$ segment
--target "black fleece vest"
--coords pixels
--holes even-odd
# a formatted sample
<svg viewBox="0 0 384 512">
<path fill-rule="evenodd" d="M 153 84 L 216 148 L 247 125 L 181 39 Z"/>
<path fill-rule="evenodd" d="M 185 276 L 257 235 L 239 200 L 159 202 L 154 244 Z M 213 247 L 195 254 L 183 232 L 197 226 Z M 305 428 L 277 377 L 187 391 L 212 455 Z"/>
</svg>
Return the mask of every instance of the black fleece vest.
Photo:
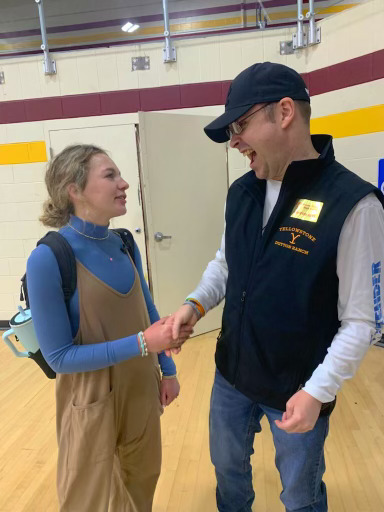
<svg viewBox="0 0 384 512">
<path fill-rule="evenodd" d="M 240 391 L 252 400 L 284 411 L 287 400 L 303 385 L 322 361 L 340 325 L 337 308 L 338 294 L 338 279 L 336 271 L 337 250 L 340 233 L 346 218 L 357 202 L 371 192 L 375 192 L 384 206 L 383 196 L 374 186 L 360 178 L 335 161 L 331 136 L 313 136 L 313 144 L 320 155 L 319 159 L 295 162 L 289 166 L 283 180 L 279 198 L 262 235 L 262 224 L 266 185 L 265 180 L 258 180 L 252 170 L 231 185 L 228 195 L 226 211 L 226 258 L 229 271 L 223 320 L 216 351 L 216 365 L 223 376 Z"/>
</svg>

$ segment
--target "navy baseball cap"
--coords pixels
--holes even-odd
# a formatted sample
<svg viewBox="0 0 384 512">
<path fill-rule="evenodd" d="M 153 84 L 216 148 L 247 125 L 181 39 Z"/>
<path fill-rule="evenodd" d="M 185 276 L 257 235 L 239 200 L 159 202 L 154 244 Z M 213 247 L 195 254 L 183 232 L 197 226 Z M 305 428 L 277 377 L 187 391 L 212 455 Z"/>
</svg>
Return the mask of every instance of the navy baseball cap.
<svg viewBox="0 0 384 512">
<path fill-rule="evenodd" d="M 256 104 L 275 102 L 279 101 L 285 97 L 289 97 L 294 100 L 301 100 L 310 102 L 309 92 L 303 79 L 295 70 L 284 65 L 269 62 L 255 64 L 242 71 L 232 82 L 227 97 L 225 108 L 225 113 L 220 116 L 204 128 L 206 135 L 215 142 L 221 143 L 229 140 L 227 133 L 228 126 L 243 115 Z"/>
</svg>

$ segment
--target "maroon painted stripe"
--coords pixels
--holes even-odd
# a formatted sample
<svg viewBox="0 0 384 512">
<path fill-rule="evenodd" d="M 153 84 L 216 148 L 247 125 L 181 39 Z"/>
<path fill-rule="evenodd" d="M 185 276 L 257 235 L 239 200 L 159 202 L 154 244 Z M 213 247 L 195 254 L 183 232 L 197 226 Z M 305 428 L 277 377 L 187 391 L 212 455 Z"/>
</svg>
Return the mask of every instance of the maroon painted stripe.
<svg viewBox="0 0 384 512">
<path fill-rule="evenodd" d="M 373 52 L 372 62 L 373 74 L 373 80 L 381 79 L 384 78 L 384 51 Z"/>
<path fill-rule="evenodd" d="M 0 102 L 0 124 L 15 123 L 29 121 L 94 116 L 145 111 L 167 110 L 191 107 L 221 105 L 225 104 L 226 98 L 231 81 L 214 82 L 176 85 L 163 87 L 94 93 L 65 96 Z M 320 94 L 384 78 L 384 49 L 376 52 L 304 74 L 302 75 L 309 88 L 312 97 Z"/>
<path fill-rule="evenodd" d="M 225 105 L 227 96 L 229 91 L 230 86 L 232 82 L 233 81 L 225 81 L 221 83 L 222 87 L 221 96 L 221 100 L 220 104 Z"/>
<path fill-rule="evenodd" d="M 175 86 L 159 87 L 155 88 L 143 89 L 139 90 L 140 98 L 140 108 L 142 111 L 165 110 L 181 108 L 180 87 L 182 86 L 176 85 Z"/>
<path fill-rule="evenodd" d="M 308 79 L 310 95 L 312 96 L 372 81 L 383 77 L 384 71 L 384 67 L 383 63 L 384 57 L 384 49 L 379 51 L 336 64 L 308 73 Z"/>
<path fill-rule="evenodd" d="M 16 101 L 0 102 L 0 124 L 15 123 L 23 122 L 27 121 L 25 109 L 25 103 L 29 100 L 14 100 Z"/>
<path fill-rule="evenodd" d="M 222 102 L 222 82 L 210 82 L 208 83 L 186 84 L 180 88 L 181 104 L 182 108 L 202 106 L 211 106 L 214 101 Z"/>
<path fill-rule="evenodd" d="M 68 118 L 82 117 L 95 116 L 101 115 L 101 102 L 99 93 L 91 93 L 87 94 L 83 94 L 66 96 L 61 97 L 62 101 L 63 117 Z"/>
<path fill-rule="evenodd" d="M 125 113 L 132 113 L 140 111 L 140 90 L 126 90 L 124 91 L 116 91 L 100 93 L 101 111 L 102 115 Z"/>
<path fill-rule="evenodd" d="M 272 8 L 282 7 L 294 5 L 297 6 L 297 0 L 265 0 L 262 2 L 265 9 Z M 315 0 L 315 4 L 319 4 L 320 3 L 325 1 L 323 0 Z M 308 4 L 309 4 L 309 0 L 303 0 L 303 5 Z M 253 6 L 254 9 L 256 7 L 256 3 L 252 4 L 248 4 Z"/>
<path fill-rule="evenodd" d="M 32 99 L 25 102 L 25 111 L 26 121 L 37 121 L 53 119 L 60 119 L 64 117 L 63 115 L 62 98 L 58 97 L 51 97 L 49 98 L 42 98 Z"/>
</svg>

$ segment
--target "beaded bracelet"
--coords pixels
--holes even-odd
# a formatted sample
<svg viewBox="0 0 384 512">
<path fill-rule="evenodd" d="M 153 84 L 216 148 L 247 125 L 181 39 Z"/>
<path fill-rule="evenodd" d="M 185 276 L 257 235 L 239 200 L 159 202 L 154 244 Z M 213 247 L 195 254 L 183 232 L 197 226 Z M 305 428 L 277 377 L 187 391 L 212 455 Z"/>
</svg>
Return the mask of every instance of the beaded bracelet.
<svg viewBox="0 0 384 512">
<path fill-rule="evenodd" d="M 148 350 L 144 335 L 145 334 L 141 331 L 137 334 L 140 345 L 142 358 L 143 357 L 148 356 Z"/>
<path fill-rule="evenodd" d="M 182 304 L 191 306 L 195 313 L 196 313 L 198 320 L 200 320 L 202 316 L 196 305 L 192 302 L 190 301 L 186 301 Z"/>
<path fill-rule="evenodd" d="M 199 312 L 201 317 L 205 316 L 205 310 L 201 303 L 197 300 L 193 298 L 189 297 L 187 297 L 186 300 L 187 303 L 195 305 L 195 306 Z"/>
</svg>

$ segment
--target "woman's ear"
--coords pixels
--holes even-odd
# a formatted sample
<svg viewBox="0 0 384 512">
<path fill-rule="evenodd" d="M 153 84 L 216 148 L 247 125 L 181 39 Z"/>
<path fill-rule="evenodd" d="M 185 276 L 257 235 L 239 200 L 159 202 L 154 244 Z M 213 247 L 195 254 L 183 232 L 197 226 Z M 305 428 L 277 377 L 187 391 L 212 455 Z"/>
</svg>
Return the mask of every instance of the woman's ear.
<svg viewBox="0 0 384 512">
<path fill-rule="evenodd" d="M 80 197 L 80 193 L 78 188 L 76 184 L 72 183 L 68 185 L 67 190 L 69 197 L 72 202 L 77 201 L 78 201 Z"/>
</svg>

